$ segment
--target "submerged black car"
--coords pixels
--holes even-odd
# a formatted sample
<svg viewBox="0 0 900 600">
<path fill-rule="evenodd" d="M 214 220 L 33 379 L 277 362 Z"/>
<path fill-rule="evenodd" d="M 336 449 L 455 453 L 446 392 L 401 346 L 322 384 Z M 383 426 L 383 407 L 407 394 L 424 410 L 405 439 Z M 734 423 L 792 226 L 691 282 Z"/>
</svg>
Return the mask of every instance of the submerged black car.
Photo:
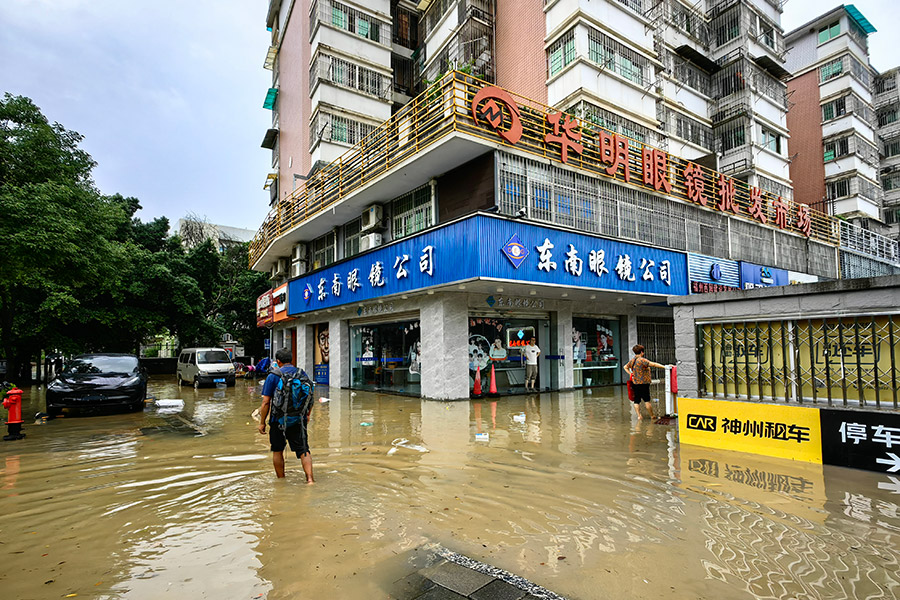
<svg viewBox="0 0 900 600">
<path fill-rule="evenodd" d="M 78 356 L 67 363 L 62 373 L 49 384 L 46 395 L 46 412 L 51 416 L 57 416 L 63 408 L 75 408 L 118 407 L 134 411 L 143 410 L 147 387 L 147 377 L 136 356 L 125 354 L 87 354 Z"/>
</svg>

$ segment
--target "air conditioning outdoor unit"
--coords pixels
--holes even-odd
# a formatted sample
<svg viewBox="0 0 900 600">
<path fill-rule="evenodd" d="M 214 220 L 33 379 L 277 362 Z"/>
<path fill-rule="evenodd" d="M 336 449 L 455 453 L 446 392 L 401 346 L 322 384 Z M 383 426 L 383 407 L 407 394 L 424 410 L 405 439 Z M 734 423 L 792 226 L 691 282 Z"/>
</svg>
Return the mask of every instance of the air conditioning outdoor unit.
<svg viewBox="0 0 900 600">
<path fill-rule="evenodd" d="M 307 271 L 307 261 L 294 261 L 291 266 L 291 277 L 295 278 L 305 274 Z"/>
<path fill-rule="evenodd" d="M 274 270 L 274 276 L 279 277 L 283 276 L 287 274 L 288 266 L 287 259 L 283 258 L 279 258 L 276 263 Z"/>
<path fill-rule="evenodd" d="M 293 246 L 292 253 L 292 261 L 305 261 L 307 258 L 307 245 L 303 243 L 300 243 Z"/>
<path fill-rule="evenodd" d="M 382 206 L 378 205 L 374 205 L 367 208 L 362 215 L 362 219 L 361 230 L 365 231 L 380 226 L 382 217 Z"/>
<path fill-rule="evenodd" d="M 382 244 L 382 234 L 376 233 L 372 233 L 365 235 L 360 238 L 360 250 L 361 252 L 369 250 L 378 247 Z"/>
<path fill-rule="evenodd" d="M 275 264 L 270 268 L 270 272 L 269 279 L 274 280 L 278 278 L 277 271 L 277 264 Z"/>
</svg>

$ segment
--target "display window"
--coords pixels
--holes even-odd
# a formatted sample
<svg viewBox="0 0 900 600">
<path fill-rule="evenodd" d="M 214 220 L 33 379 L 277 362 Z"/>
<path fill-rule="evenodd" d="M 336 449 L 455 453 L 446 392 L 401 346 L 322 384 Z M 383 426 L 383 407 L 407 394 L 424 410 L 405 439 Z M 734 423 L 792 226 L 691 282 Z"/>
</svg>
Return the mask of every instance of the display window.
<svg viewBox="0 0 900 600">
<path fill-rule="evenodd" d="M 469 316 L 469 347 L 468 352 L 470 389 L 474 394 L 476 378 L 480 378 L 482 393 L 489 393 L 492 373 L 498 394 L 511 394 L 524 393 L 525 375 L 524 348 L 532 338 L 537 338 L 539 321 L 535 319 L 501 319 L 490 317 Z M 538 381 L 542 378 L 539 368 Z M 539 347 L 541 340 L 536 340 Z"/>
<path fill-rule="evenodd" d="M 330 350 L 329 339 L 329 327 L 328 322 L 314 325 L 313 329 L 315 341 L 314 348 L 314 381 L 318 384 L 328 385 L 329 381 L 329 354 Z"/>
<path fill-rule="evenodd" d="M 351 388 L 415 395 L 421 395 L 421 334 L 419 320 L 400 322 L 350 326 L 351 348 Z"/>
<path fill-rule="evenodd" d="M 619 320 L 574 317 L 572 321 L 572 355 L 574 375 L 574 387 L 578 388 L 617 384 L 622 383 L 622 374 L 619 337 L 620 325 Z"/>
</svg>

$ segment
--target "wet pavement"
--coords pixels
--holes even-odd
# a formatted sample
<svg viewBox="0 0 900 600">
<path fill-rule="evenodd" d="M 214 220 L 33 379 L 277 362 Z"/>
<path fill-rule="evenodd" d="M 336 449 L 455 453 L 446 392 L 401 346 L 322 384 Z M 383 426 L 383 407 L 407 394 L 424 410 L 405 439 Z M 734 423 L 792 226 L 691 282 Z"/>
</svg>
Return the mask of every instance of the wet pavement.
<svg viewBox="0 0 900 600">
<path fill-rule="evenodd" d="M 446 560 L 433 550 L 436 546 L 523 578 L 571 600 L 602 598 L 900 598 L 900 477 L 677 445 L 674 427 L 635 421 L 619 388 L 445 404 L 362 392 L 316 390 L 331 401 L 316 403 L 309 430 L 317 485 L 306 486 L 298 458 L 287 456 L 288 478 L 275 481 L 266 439 L 258 434 L 250 415 L 258 405 L 257 389 L 243 381 L 229 389 L 178 389 L 173 378 L 153 377 L 148 394 L 159 399 L 183 398 L 182 411 L 163 415 L 149 405 L 143 413 L 68 416 L 40 425 L 26 423 L 24 440 L 0 443 L 0 587 L 5 598 L 163 598 L 413 598 L 435 589 L 409 586 Z M 24 414 L 32 415 L 43 409 L 42 389 L 26 389 Z"/>
</svg>

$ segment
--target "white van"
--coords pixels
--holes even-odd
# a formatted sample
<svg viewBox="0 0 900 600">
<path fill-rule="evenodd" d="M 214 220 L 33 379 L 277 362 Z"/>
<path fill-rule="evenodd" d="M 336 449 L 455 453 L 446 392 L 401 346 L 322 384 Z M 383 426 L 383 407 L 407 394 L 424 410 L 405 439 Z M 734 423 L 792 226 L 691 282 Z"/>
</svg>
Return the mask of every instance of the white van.
<svg viewBox="0 0 900 600">
<path fill-rule="evenodd" d="M 178 359 L 177 368 L 177 375 L 178 385 L 193 384 L 195 388 L 205 384 L 211 384 L 224 383 L 232 387 L 235 383 L 235 368 L 231 359 L 223 348 L 193 348 L 183 349 Z"/>
</svg>

